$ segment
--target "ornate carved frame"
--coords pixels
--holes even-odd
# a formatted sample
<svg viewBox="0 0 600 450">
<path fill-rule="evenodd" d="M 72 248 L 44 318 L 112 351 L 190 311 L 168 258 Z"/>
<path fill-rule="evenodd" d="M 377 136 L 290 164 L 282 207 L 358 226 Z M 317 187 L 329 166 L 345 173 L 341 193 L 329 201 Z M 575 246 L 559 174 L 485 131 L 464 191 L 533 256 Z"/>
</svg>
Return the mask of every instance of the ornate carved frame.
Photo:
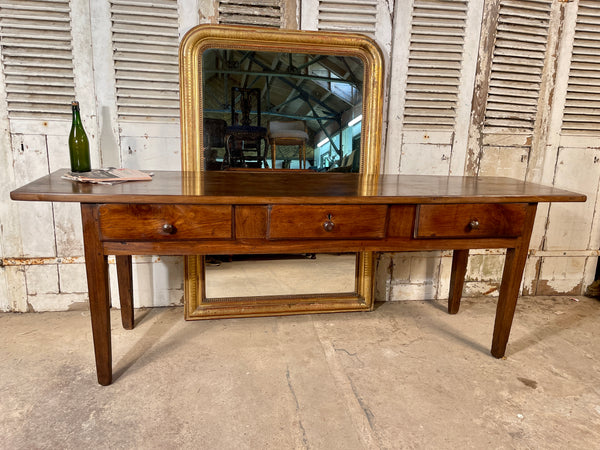
<svg viewBox="0 0 600 450">
<path fill-rule="evenodd" d="M 202 52 L 208 49 L 221 48 L 261 51 L 314 54 L 328 54 L 360 58 L 364 65 L 363 108 L 361 147 L 361 173 L 368 175 L 372 181 L 379 173 L 383 93 L 383 58 L 380 49 L 372 39 L 361 34 L 286 30 L 242 26 L 200 25 L 190 30 L 183 38 L 179 50 L 180 68 L 181 135 L 182 149 L 182 170 L 202 173 L 204 166 L 202 116 Z M 317 312 L 327 312 L 371 309 L 373 304 L 373 256 L 371 252 L 358 253 L 356 277 L 356 292 L 349 296 L 332 294 L 322 295 L 267 297 L 234 299 L 230 302 L 206 302 L 205 293 L 204 256 L 193 256 L 185 258 L 185 311 L 186 319 L 272 315 Z"/>
</svg>

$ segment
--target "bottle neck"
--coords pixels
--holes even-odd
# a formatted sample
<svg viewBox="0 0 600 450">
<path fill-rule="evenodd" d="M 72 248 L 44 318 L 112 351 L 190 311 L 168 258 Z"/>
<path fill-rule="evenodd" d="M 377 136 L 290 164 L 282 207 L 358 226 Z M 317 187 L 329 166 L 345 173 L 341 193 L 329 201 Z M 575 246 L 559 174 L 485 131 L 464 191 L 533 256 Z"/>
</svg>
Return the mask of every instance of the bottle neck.
<svg viewBox="0 0 600 450">
<path fill-rule="evenodd" d="M 72 114 L 73 124 L 80 125 L 81 125 L 81 120 L 80 116 L 79 105 L 72 105 Z"/>
</svg>

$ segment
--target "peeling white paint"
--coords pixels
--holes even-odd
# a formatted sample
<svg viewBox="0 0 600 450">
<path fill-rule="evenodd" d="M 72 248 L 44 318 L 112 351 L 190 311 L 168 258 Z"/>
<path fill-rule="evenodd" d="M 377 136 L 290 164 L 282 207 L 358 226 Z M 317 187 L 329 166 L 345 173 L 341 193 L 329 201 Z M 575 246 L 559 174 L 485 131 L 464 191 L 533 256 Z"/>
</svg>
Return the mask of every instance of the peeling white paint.
<svg viewBox="0 0 600 450">
<path fill-rule="evenodd" d="M 485 282 L 481 281 L 466 281 L 464 287 L 463 293 L 463 297 L 476 297 L 483 296 L 498 297 L 499 294 L 498 283 Z"/>
<path fill-rule="evenodd" d="M 87 281 L 86 277 L 85 264 L 58 264 L 59 284 L 59 289 L 61 293 L 82 293 L 87 294 Z"/>
<path fill-rule="evenodd" d="M 529 150 L 529 148 L 517 147 L 498 147 L 484 146 L 482 149 L 482 154 L 480 162 L 479 171 L 479 176 L 501 176 L 514 178 L 524 180 L 526 174 Z"/>
<path fill-rule="evenodd" d="M 412 145 L 402 145 L 402 158 L 400 164 L 400 174 L 406 174 L 435 175 L 449 175 L 450 159 L 452 149 L 450 145 L 439 145 L 416 144 Z"/>
<path fill-rule="evenodd" d="M 58 269 L 56 265 L 32 265 L 25 267 L 25 274 L 27 281 L 28 290 L 27 291 L 28 296 L 40 294 L 59 294 L 58 277 Z"/>
</svg>

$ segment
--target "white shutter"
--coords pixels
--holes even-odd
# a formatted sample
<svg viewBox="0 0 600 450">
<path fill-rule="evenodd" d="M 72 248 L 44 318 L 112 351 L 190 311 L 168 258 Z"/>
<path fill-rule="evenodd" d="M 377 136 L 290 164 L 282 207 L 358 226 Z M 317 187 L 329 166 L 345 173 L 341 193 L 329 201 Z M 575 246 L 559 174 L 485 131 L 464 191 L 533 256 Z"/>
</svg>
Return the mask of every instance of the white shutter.
<svg viewBox="0 0 600 450">
<path fill-rule="evenodd" d="M 600 134 L 600 3 L 596 0 L 580 0 L 578 10 L 573 49 L 562 128 L 563 134 Z"/>
<path fill-rule="evenodd" d="M 256 1 L 236 0 L 219 0 L 218 5 L 218 22 L 223 24 L 244 25 L 253 25 L 279 28 L 283 26 L 282 0 L 260 0 Z"/>
<path fill-rule="evenodd" d="M 0 0 L 0 45 L 2 46 L 3 66 L 5 77 L 9 118 L 69 119 L 70 115 L 70 103 L 75 97 L 72 59 L 70 9 L 68 0 L 46 0 L 42 1 L 22 0 Z"/>
<path fill-rule="evenodd" d="M 329 31 L 350 31 L 367 34 L 374 37 L 377 24 L 377 16 L 378 0 L 319 0 L 318 26 L 318 30 Z"/>
<path fill-rule="evenodd" d="M 461 73 L 467 12 L 468 8 L 467 1 L 429 0 L 415 0 L 412 15 L 412 23 L 407 78 L 406 99 L 403 122 L 405 129 L 451 130 L 454 128 Z"/>
<path fill-rule="evenodd" d="M 178 23 L 177 0 L 111 0 L 111 10 L 113 53 L 115 72 L 117 104 L 119 119 L 134 120 L 148 119 L 161 120 L 172 120 L 179 117 L 178 44 Z"/>
<path fill-rule="evenodd" d="M 496 40 L 494 48 L 484 125 L 484 133 L 508 132 L 513 133 L 532 134 L 537 112 L 537 107 L 548 38 L 552 0 L 529 0 L 525 1 L 501 0 Z"/>
</svg>

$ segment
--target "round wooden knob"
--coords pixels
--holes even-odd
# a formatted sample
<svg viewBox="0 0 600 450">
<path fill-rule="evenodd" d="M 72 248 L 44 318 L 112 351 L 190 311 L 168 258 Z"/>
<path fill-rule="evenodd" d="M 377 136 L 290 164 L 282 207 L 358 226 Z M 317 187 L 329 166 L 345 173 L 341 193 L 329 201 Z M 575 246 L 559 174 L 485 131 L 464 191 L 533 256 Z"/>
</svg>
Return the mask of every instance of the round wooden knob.
<svg viewBox="0 0 600 450">
<path fill-rule="evenodd" d="M 325 231 L 330 232 L 334 229 L 335 224 L 334 223 L 331 219 L 327 219 L 323 224 L 323 227 Z"/>
<path fill-rule="evenodd" d="M 164 233 L 172 235 L 176 233 L 177 231 L 176 227 L 174 225 L 170 224 L 167 223 L 162 226 L 162 230 Z"/>
<path fill-rule="evenodd" d="M 474 230 L 476 230 L 480 228 L 480 224 L 478 220 L 479 219 L 472 219 L 469 224 L 469 229 Z"/>
</svg>

